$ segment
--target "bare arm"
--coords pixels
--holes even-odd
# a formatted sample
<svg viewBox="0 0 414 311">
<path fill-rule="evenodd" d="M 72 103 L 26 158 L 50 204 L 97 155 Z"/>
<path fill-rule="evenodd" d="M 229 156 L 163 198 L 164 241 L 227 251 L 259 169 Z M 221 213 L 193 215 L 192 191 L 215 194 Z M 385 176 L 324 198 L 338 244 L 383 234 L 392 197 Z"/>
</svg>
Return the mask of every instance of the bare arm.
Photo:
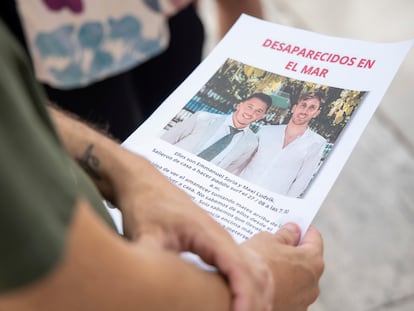
<svg viewBox="0 0 414 311">
<path fill-rule="evenodd" d="M 142 241 L 136 244 L 123 240 L 108 229 L 94 213 L 86 201 L 78 200 L 76 208 L 76 212 L 70 228 L 66 251 L 60 264 L 44 278 L 23 288 L 0 294 L 0 310 L 38 311 L 71 310 L 144 310 L 148 311 L 175 310 L 183 311 L 190 310 L 211 311 L 230 310 L 232 295 L 223 278 L 218 274 L 201 270 L 182 260 L 178 255 L 158 247 L 148 241 Z M 323 269 L 322 254 L 322 241 L 318 232 L 312 228 L 305 236 L 301 245 L 296 247 L 300 234 L 298 227 L 294 231 L 283 228 L 275 234 L 261 233 L 242 246 L 255 253 L 254 259 L 265 258 L 271 268 L 270 274 L 275 285 L 272 299 L 269 304 L 248 309 L 262 311 L 305 311 L 318 295 L 318 281 Z M 263 274 L 269 270 L 262 270 Z"/>
<path fill-rule="evenodd" d="M 270 300 L 272 291 L 269 276 L 257 271 L 261 265 L 266 270 L 266 264 L 260 259 L 256 262 L 251 261 L 243 252 L 224 229 L 190 199 L 188 195 L 171 183 L 145 159 L 130 152 L 122 147 L 117 143 L 93 130 L 84 124 L 69 117 L 63 113 L 51 108 L 50 112 L 66 148 L 71 155 L 78 161 L 94 180 L 104 195 L 121 210 L 124 222 L 124 231 L 128 238 L 137 242 L 148 241 L 159 247 L 176 251 L 190 251 L 196 253 L 208 263 L 217 267 L 229 283 L 234 300 L 233 310 L 241 311 L 254 309 Z"/>
<path fill-rule="evenodd" d="M 231 310 L 264 310 L 265 306 L 274 304 L 273 310 L 284 310 L 289 311 L 306 310 L 306 306 L 313 302 L 318 293 L 318 282 L 323 269 L 322 248 L 322 241 L 318 232 L 312 229 L 305 236 L 301 245 L 297 246 L 300 235 L 299 228 L 294 234 L 282 229 L 275 235 L 263 233 L 249 241 L 242 247 L 236 245 L 227 232 L 201 209 L 191 201 L 185 193 L 173 185 L 146 160 L 124 149 L 120 145 L 61 113 L 52 109 L 51 113 L 66 147 L 74 157 L 82 161 L 104 193 L 121 209 L 125 221 L 124 228 L 131 240 L 125 249 L 131 249 L 131 253 L 123 253 L 128 256 L 141 248 L 143 259 L 151 258 L 143 270 L 128 266 L 126 262 L 137 264 L 137 259 L 117 258 L 111 259 L 118 251 L 108 253 L 110 260 L 115 266 L 116 273 L 123 271 L 126 275 L 130 269 L 137 269 L 137 279 L 141 272 L 151 280 L 157 279 L 155 287 L 162 279 L 157 272 L 169 278 L 165 282 L 167 289 L 173 278 L 171 286 L 179 292 L 187 290 L 185 286 L 191 286 L 193 291 L 201 290 L 201 294 L 190 290 L 185 296 L 184 301 L 191 295 L 190 303 L 204 303 L 202 299 L 211 295 L 221 297 L 218 305 L 205 304 L 213 310 L 227 310 L 229 303 L 226 298 L 231 297 Z M 197 253 L 207 262 L 217 266 L 224 278 L 188 267 L 175 253 L 188 250 Z M 91 258 L 101 258 L 97 249 L 90 245 L 91 252 L 90 261 L 96 262 Z M 158 271 L 151 270 L 152 256 L 161 258 L 155 260 Z M 178 286 L 184 275 L 190 277 L 184 287 Z M 109 268 L 99 266 L 94 274 L 98 275 Z M 181 299 L 182 295 L 178 293 L 167 297 L 169 299 Z M 131 293 L 129 286 L 133 286 L 134 279 L 129 285 L 125 283 L 125 293 Z M 114 281 L 98 282 L 113 288 Z M 169 267 L 166 272 L 158 266 L 162 263 Z M 198 288 L 198 277 L 206 282 Z M 164 298 L 164 286 L 160 289 L 153 287 L 152 291 L 163 291 Z M 151 271 L 155 272 L 156 278 L 150 276 Z M 170 258 L 172 266 L 166 265 Z M 84 236 L 91 235 L 88 229 Z M 106 249 L 103 243 L 99 248 Z M 193 281 L 191 273 L 195 273 Z M 204 292 L 208 286 L 208 292 Z"/>
<path fill-rule="evenodd" d="M 223 278 L 217 274 L 200 270 L 182 260 L 177 254 L 155 247 L 149 243 L 133 244 L 122 239 L 111 232 L 94 213 L 86 201 L 79 200 L 69 234 L 65 255 L 60 264 L 46 277 L 35 283 L 14 291 L 0 295 L 0 310 L 38 311 L 59 310 L 173 310 L 216 310 L 230 310 L 231 295 Z"/>
<path fill-rule="evenodd" d="M 259 18 L 263 17 L 262 5 L 260 0 L 216 0 L 218 12 L 219 32 L 219 36 L 222 37 L 230 28 L 238 18 L 242 12 Z"/>
</svg>

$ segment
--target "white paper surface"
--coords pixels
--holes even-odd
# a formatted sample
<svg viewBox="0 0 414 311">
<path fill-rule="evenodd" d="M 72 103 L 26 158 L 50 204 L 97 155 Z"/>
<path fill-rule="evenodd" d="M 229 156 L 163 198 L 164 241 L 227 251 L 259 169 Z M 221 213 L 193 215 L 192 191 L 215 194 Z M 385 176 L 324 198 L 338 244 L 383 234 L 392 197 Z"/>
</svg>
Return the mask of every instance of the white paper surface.
<svg viewBox="0 0 414 311">
<path fill-rule="evenodd" d="M 267 22 L 243 14 L 234 26 L 210 54 L 186 80 L 171 94 L 154 114 L 123 143 L 125 147 L 147 158 L 177 185 L 185 190 L 194 200 L 228 230 L 239 243 L 259 231 L 266 230 L 273 232 L 289 220 L 298 223 L 304 233 L 312 221 L 344 165 L 361 134 L 375 111 L 405 56 L 412 45 L 412 41 L 392 43 L 374 43 L 331 37 Z M 168 126 L 175 117 L 186 118 L 194 112 L 188 107 L 198 93 L 208 91 L 206 84 L 216 82 L 217 74 L 229 61 L 246 71 L 257 70 L 256 80 L 260 81 L 260 73 L 272 74 L 282 82 L 278 84 L 269 80 L 268 86 L 259 83 L 261 91 L 278 94 L 286 87 L 288 81 L 295 81 L 302 86 L 306 85 L 314 89 L 321 88 L 332 93 L 353 92 L 360 95 L 361 99 L 352 111 L 342 111 L 343 107 L 335 108 L 333 101 L 328 101 L 323 105 L 330 105 L 325 110 L 324 122 L 336 122 L 340 119 L 339 110 L 347 121 L 337 137 L 328 137 L 330 148 L 303 196 L 299 198 L 288 197 L 255 185 L 191 153 L 161 139 L 161 135 L 168 130 Z M 328 119 L 327 110 L 335 112 Z M 278 117 L 273 114 L 269 119 Z"/>
</svg>

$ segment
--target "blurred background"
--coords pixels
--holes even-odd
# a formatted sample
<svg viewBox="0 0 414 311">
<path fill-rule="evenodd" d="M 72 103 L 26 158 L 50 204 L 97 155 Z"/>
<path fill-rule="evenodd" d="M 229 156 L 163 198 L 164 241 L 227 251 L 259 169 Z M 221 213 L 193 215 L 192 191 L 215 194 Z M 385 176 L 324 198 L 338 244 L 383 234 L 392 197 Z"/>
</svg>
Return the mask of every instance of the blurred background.
<svg viewBox="0 0 414 311">
<path fill-rule="evenodd" d="M 317 301 L 310 307 L 310 311 L 414 311 L 414 97 L 414 48 L 412 48 L 357 145 L 315 219 L 314 224 L 324 234 L 326 270 L 321 280 L 321 294 Z M 321 0 L 262 0 L 264 8 L 264 19 L 280 24 L 318 32 L 326 35 L 378 42 L 391 42 L 410 39 L 414 39 L 414 0 L 351 0 L 343 1 Z M 216 43 L 218 38 L 215 20 L 214 0 L 200 0 L 200 12 L 205 23 L 208 37 L 205 48 L 206 54 Z"/>
</svg>

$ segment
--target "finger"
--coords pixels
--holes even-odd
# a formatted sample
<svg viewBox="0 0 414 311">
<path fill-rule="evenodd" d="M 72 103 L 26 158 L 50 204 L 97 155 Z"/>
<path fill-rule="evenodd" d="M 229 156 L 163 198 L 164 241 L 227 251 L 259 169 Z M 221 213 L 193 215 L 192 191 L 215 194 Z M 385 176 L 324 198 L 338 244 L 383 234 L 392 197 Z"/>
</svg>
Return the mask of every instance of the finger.
<svg viewBox="0 0 414 311">
<path fill-rule="evenodd" d="M 268 265 L 263 259 L 254 252 L 253 253 L 257 256 L 250 257 L 244 254 L 238 254 L 239 258 L 235 258 L 231 260 L 225 256 L 218 260 L 221 272 L 226 275 L 233 296 L 232 311 L 266 310 L 267 307 L 273 305 L 274 297 L 274 283 L 273 277 Z M 232 264 L 236 262 L 242 256 L 250 266 L 243 263 Z"/>
<path fill-rule="evenodd" d="M 322 253 L 323 253 L 323 241 L 321 233 L 313 226 L 311 224 L 308 229 L 303 238 L 301 242 L 301 246 L 304 247 L 309 247 L 317 249 Z"/>
<path fill-rule="evenodd" d="M 293 223 L 287 223 L 281 227 L 275 234 L 275 238 L 281 243 L 294 246 L 298 244 L 299 243 L 301 231 L 299 226 L 297 224 Z"/>
<path fill-rule="evenodd" d="M 198 254 L 204 261 L 217 267 L 221 273 L 225 276 L 229 284 L 233 298 L 232 310 L 237 311 L 263 310 L 265 305 L 272 301 L 271 296 L 272 280 L 269 276 L 268 266 L 255 254 L 245 253 L 222 227 L 215 223 L 215 225 L 210 226 L 210 231 L 202 231 L 206 234 L 200 235 L 200 231 L 193 234 L 193 243 L 191 251 Z"/>
<path fill-rule="evenodd" d="M 237 275 L 233 278 L 234 298 L 232 308 L 233 311 L 267 310 L 268 306 L 272 306 L 274 290 L 273 278 L 268 266 L 264 260 L 254 251 L 248 248 L 244 248 L 242 253 L 243 257 L 248 262 L 252 264 L 248 274 L 240 270 Z"/>
<path fill-rule="evenodd" d="M 171 238 L 167 239 L 166 236 L 160 228 L 153 227 L 151 230 L 141 230 L 141 232 L 139 238 L 138 237 L 139 244 L 148 246 L 149 247 L 159 249 L 167 249 L 179 251 L 179 247 L 174 247 L 170 245 L 177 244 L 179 242 L 175 241 L 174 237 L 169 237 Z"/>
<path fill-rule="evenodd" d="M 306 250 L 308 254 L 311 254 L 312 258 L 313 266 L 317 276 L 320 277 L 324 271 L 323 250 L 323 241 L 322 236 L 318 230 L 314 226 L 310 226 L 308 230 L 304 236 L 300 245 L 299 244 L 299 248 Z"/>
</svg>

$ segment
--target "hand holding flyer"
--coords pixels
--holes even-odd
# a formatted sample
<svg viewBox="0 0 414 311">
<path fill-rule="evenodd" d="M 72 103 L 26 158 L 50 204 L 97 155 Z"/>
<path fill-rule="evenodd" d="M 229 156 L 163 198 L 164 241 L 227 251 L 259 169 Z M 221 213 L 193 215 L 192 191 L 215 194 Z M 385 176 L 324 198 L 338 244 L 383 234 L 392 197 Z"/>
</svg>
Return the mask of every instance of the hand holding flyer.
<svg viewBox="0 0 414 311">
<path fill-rule="evenodd" d="M 288 220 L 298 223 L 304 233 L 316 214 L 384 94 L 404 57 L 412 45 L 412 41 L 379 44 L 332 37 L 278 25 L 243 15 L 218 45 L 190 76 L 173 92 L 153 115 L 124 142 L 125 147 L 146 157 L 175 184 L 186 191 L 193 200 L 229 231 L 239 243 L 261 231 L 275 231 Z"/>
</svg>

